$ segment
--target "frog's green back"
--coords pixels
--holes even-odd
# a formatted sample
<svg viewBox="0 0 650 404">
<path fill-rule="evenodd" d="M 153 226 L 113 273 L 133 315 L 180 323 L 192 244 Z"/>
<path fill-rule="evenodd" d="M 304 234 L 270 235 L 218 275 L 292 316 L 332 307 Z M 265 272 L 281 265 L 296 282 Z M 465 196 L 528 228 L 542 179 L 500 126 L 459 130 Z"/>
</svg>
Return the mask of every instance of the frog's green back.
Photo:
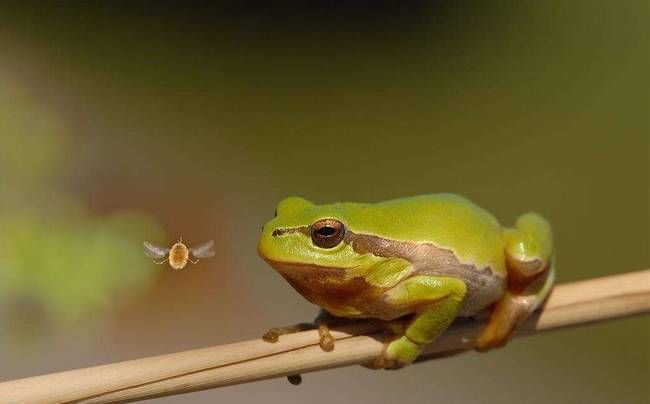
<svg viewBox="0 0 650 404">
<path fill-rule="evenodd" d="M 475 265 L 480 269 L 490 266 L 495 271 L 505 273 L 505 264 L 502 231 L 500 224 L 490 213 L 461 196 L 453 194 L 431 194 L 391 200 L 375 204 L 339 203 L 317 207 L 320 214 L 327 215 L 329 210 L 334 216 L 339 216 L 349 229 L 356 233 L 374 235 L 402 241 L 427 242 L 454 252 L 461 261 Z"/>
</svg>

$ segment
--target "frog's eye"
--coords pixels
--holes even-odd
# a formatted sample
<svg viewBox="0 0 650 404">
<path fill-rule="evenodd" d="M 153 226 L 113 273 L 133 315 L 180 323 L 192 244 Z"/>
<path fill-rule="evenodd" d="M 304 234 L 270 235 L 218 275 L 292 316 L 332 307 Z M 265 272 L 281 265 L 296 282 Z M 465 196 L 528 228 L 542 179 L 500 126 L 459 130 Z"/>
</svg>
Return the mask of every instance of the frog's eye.
<svg viewBox="0 0 650 404">
<path fill-rule="evenodd" d="M 312 224 L 310 228 L 311 230 L 311 239 L 316 246 L 323 248 L 332 248 L 341 243 L 345 235 L 345 226 L 341 222 L 334 219 L 322 219 Z"/>
</svg>

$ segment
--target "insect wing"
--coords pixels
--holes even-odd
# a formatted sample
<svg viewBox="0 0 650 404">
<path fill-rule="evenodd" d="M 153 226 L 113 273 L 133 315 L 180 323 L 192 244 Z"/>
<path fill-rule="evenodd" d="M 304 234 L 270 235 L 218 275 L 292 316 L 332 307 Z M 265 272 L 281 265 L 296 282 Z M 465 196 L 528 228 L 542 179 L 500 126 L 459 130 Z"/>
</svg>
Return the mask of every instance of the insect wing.
<svg viewBox="0 0 650 404">
<path fill-rule="evenodd" d="M 215 256 L 215 251 L 214 246 L 215 244 L 213 240 L 209 241 L 204 243 L 196 247 L 190 248 L 190 252 L 197 258 L 207 258 Z"/>
<path fill-rule="evenodd" d="M 143 244 L 145 251 L 145 255 L 151 258 L 155 258 L 160 259 L 166 257 L 169 253 L 169 248 L 166 248 L 158 246 L 144 240 Z"/>
</svg>

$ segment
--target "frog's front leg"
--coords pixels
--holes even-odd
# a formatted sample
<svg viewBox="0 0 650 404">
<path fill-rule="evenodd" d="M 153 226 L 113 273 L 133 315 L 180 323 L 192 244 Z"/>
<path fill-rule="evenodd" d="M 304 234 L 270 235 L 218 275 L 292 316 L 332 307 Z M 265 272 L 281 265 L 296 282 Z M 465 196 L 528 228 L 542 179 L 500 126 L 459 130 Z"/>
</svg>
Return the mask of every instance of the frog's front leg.
<svg viewBox="0 0 650 404">
<path fill-rule="evenodd" d="M 274 343 L 278 341 L 280 336 L 314 329 L 316 328 L 315 324 L 311 323 L 301 323 L 289 326 L 277 327 L 270 328 L 262 337 L 263 340 L 267 342 Z"/>
<path fill-rule="evenodd" d="M 333 316 L 325 310 L 321 309 L 314 322 L 318 330 L 319 336 L 319 344 L 322 350 L 328 352 L 332 351 L 334 349 L 335 341 L 330 332 L 330 326 L 334 326 L 343 324 L 350 321 L 342 318 Z"/>
<path fill-rule="evenodd" d="M 377 368 L 400 368 L 413 362 L 420 352 L 423 346 L 435 340 L 443 331 L 447 329 L 457 315 L 461 304 L 466 294 L 466 285 L 462 280 L 454 278 L 422 275 L 418 275 L 407 279 L 401 282 L 387 292 L 386 297 L 387 302 L 397 308 L 410 309 L 415 313 L 411 321 L 405 325 L 403 334 L 386 343 L 383 353 L 368 367 Z"/>
<path fill-rule="evenodd" d="M 503 346 L 511 337 L 515 329 L 529 317 L 532 313 L 546 298 L 552 287 L 554 278 L 551 228 L 547 221 L 535 213 L 529 213 L 519 217 L 516 223 L 516 228 L 506 230 L 504 236 L 506 243 L 506 265 L 508 273 L 508 289 L 503 297 L 497 303 L 485 328 L 479 336 L 476 342 L 476 350 L 485 351 Z"/>
</svg>

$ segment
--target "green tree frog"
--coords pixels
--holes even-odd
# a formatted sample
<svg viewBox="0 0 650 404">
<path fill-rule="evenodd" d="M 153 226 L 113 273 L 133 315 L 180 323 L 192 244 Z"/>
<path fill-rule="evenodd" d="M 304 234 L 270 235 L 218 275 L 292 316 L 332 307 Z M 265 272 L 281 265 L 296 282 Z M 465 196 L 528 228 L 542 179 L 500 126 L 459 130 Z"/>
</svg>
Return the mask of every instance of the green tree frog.
<svg viewBox="0 0 650 404">
<path fill-rule="evenodd" d="M 326 325 L 336 318 L 370 318 L 401 326 L 392 327 L 394 335 L 387 339 L 383 353 L 371 366 L 377 368 L 397 368 L 413 363 L 424 345 L 432 342 L 459 316 L 473 316 L 485 309 L 490 309 L 490 318 L 475 342 L 477 350 L 484 351 L 504 345 L 514 331 L 543 301 L 551 289 L 554 277 L 552 261 L 553 254 L 551 228 L 547 221 L 536 213 L 525 213 L 516 220 L 514 228 L 503 228 L 490 213 L 461 196 L 453 194 L 432 194 L 391 200 L 375 204 L 343 203 L 317 205 L 296 196 L 280 201 L 274 218 L 264 225 L 258 246 L 258 254 L 288 281 L 290 285 L 309 301 L 321 307 L 330 316 L 317 320 L 323 349 L 331 350 L 334 342 Z M 295 326 L 271 329 L 264 338 L 273 342 L 280 335 L 297 330 Z"/>
</svg>

